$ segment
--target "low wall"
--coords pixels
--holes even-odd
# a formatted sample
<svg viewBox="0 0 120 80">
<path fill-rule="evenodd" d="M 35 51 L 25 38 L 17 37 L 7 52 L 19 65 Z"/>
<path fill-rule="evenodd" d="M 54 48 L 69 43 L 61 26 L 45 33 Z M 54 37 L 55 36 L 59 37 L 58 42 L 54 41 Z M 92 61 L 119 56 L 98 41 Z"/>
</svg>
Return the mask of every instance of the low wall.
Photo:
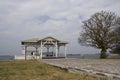
<svg viewBox="0 0 120 80">
<path fill-rule="evenodd" d="M 14 56 L 15 60 L 25 60 L 25 55 L 16 55 Z M 26 59 L 27 57 L 27 60 L 34 59 L 39 59 L 40 57 L 39 56 L 35 56 L 27 55 Z"/>
</svg>

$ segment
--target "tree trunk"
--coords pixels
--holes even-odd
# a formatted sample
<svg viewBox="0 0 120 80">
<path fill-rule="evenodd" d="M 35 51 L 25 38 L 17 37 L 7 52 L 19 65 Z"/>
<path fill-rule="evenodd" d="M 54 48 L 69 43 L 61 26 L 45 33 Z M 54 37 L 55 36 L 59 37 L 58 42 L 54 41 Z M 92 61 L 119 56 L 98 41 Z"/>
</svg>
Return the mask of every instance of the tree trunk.
<svg viewBox="0 0 120 80">
<path fill-rule="evenodd" d="M 100 55 L 100 59 L 104 59 L 107 58 L 107 53 L 106 55 L 107 50 L 104 48 L 102 48 L 101 51 Z"/>
<path fill-rule="evenodd" d="M 102 52 L 106 53 L 107 50 L 104 48 L 101 49 L 101 54 Z"/>
</svg>

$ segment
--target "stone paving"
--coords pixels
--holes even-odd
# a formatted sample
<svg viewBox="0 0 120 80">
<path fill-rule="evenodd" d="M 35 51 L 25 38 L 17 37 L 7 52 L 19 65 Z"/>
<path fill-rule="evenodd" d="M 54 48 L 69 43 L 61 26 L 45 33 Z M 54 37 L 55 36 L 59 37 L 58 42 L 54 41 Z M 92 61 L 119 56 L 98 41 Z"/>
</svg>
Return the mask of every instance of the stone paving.
<svg viewBox="0 0 120 80">
<path fill-rule="evenodd" d="M 85 71 L 89 73 L 96 73 L 96 74 L 98 73 L 104 75 L 106 75 L 110 77 L 110 76 L 114 77 L 118 77 L 115 79 L 109 79 L 112 80 L 120 80 L 120 59 L 43 59 L 42 61 L 48 64 L 56 66 L 63 68 L 72 69 L 78 71 L 76 70 L 81 71 Z"/>
</svg>

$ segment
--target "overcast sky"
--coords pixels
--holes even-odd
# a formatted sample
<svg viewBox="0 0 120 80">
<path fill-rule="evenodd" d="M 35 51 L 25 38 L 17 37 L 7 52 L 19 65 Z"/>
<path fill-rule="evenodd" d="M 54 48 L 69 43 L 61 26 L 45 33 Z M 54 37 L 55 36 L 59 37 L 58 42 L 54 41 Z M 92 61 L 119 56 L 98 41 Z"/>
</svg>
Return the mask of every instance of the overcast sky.
<svg viewBox="0 0 120 80">
<path fill-rule="evenodd" d="M 92 15 L 97 12 L 103 10 L 116 12 L 115 13 L 120 16 L 120 0 L 0 0 L 0 55 L 5 54 L 13 54 L 11 55 L 17 54 L 21 54 L 21 47 L 20 43 L 22 39 L 23 40 L 33 38 L 42 38 L 48 36 L 52 36 L 61 40 L 67 41 L 69 42 L 68 47 L 68 53 L 78 53 L 82 54 L 91 53 L 97 53 L 100 51 L 93 48 L 87 47 L 83 47 L 79 45 L 77 40 L 82 29 L 82 24 L 81 22 L 87 19 Z"/>
</svg>

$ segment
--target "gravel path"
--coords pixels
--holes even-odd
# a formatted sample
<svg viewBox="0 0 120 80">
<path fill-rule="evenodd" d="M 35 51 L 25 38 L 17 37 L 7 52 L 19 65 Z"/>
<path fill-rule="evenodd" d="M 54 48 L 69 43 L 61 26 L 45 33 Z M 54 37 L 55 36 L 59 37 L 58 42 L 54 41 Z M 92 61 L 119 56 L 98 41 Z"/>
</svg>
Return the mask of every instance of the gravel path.
<svg viewBox="0 0 120 80">
<path fill-rule="evenodd" d="M 59 67 L 66 68 L 81 69 L 89 70 L 95 72 L 95 71 L 99 72 L 104 73 L 115 75 L 119 77 L 120 77 L 120 59 L 43 59 L 42 61 L 48 64 L 54 65 Z"/>
</svg>

